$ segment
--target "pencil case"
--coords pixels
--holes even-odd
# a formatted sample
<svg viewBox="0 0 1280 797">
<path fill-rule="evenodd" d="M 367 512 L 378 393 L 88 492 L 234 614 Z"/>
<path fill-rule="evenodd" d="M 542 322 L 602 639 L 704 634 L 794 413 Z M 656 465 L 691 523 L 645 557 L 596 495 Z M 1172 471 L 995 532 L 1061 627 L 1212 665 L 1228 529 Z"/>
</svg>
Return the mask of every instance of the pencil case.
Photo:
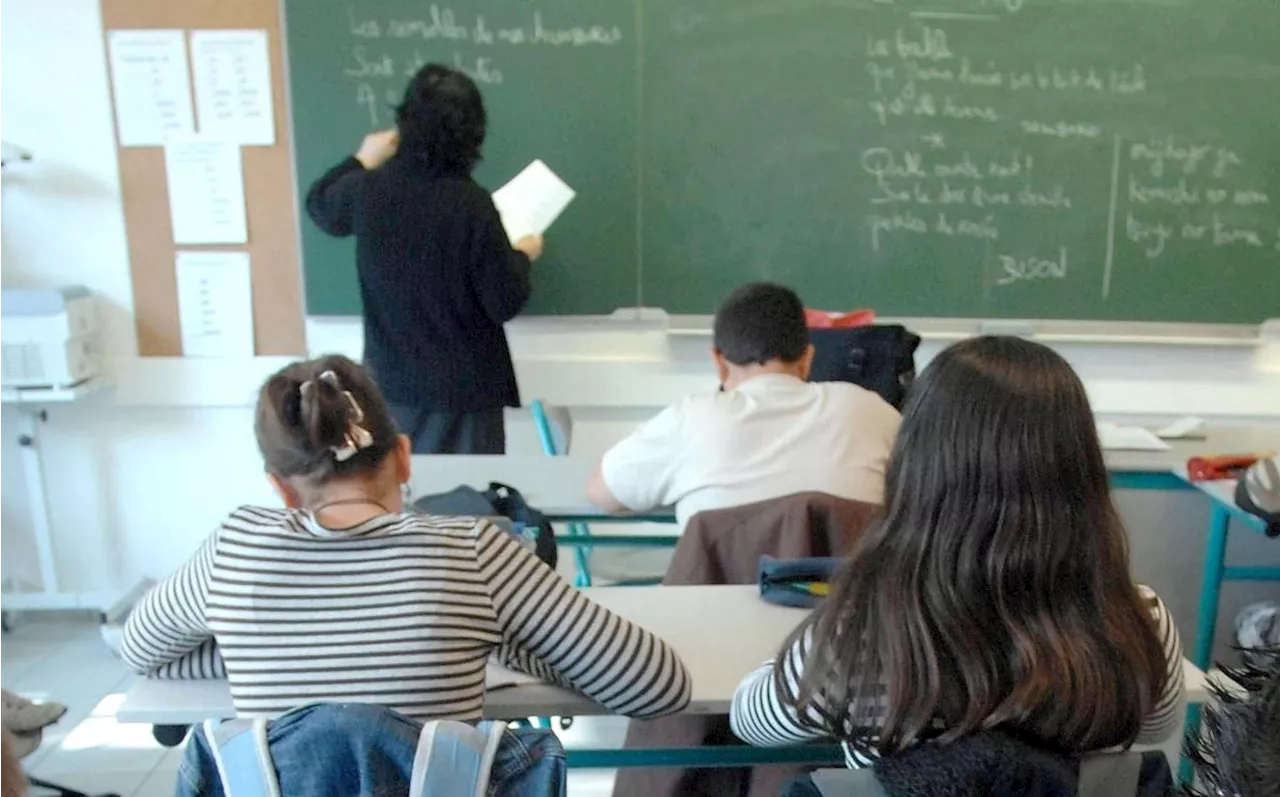
<svg viewBox="0 0 1280 797">
<path fill-rule="evenodd" d="M 834 557 L 822 557 L 791 559 L 780 559 L 765 555 L 760 558 L 758 579 L 761 598 L 768 603 L 799 608 L 812 608 L 828 593 L 830 582 L 842 560 Z"/>
</svg>

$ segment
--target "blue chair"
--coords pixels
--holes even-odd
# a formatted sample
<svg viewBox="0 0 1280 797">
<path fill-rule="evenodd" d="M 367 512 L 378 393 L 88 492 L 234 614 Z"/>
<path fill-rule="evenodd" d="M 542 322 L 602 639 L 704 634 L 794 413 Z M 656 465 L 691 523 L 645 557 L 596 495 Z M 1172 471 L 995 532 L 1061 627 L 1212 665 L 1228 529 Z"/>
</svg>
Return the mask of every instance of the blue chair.
<svg viewBox="0 0 1280 797">
<path fill-rule="evenodd" d="M 568 456 L 572 435 L 572 419 L 567 407 L 548 407 L 540 400 L 534 400 L 530 406 L 531 411 L 542 449 L 549 457 Z M 590 559 L 591 549 L 584 546 L 577 546 L 574 551 L 575 561 L 577 570 L 574 583 L 576 587 L 588 587 L 592 585 L 592 579 L 590 571 Z M 590 531 L 587 523 L 574 521 L 567 524 L 568 534 L 572 536 L 590 536 Z"/>
</svg>

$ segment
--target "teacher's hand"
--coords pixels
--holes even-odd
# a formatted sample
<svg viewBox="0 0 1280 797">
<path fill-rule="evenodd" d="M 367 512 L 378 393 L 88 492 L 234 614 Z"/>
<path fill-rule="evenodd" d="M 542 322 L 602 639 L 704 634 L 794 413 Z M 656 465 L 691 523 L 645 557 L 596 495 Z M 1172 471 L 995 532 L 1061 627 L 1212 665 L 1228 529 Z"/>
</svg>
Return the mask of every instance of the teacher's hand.
<svg viewBox="0 0 1280 797">
<path fill-rule="evenodd" d="M 391 129 L 368 134 L 364 139 L 358 151 L 355 156 L 366 169 L 371 170 L 378 168 L 388 160 L 396 153 L 399 143 L 399 134 L 397 129 Z"/>
<path fill-rule="evenodd" d="M 527 255 L 530 261 L 535 261 L 539 259 L 543 252 L 544 242 L 542 235 L 528 235 L 523 237 L 514 244 L 515 249 L 522 252 Z"/>
</svg>

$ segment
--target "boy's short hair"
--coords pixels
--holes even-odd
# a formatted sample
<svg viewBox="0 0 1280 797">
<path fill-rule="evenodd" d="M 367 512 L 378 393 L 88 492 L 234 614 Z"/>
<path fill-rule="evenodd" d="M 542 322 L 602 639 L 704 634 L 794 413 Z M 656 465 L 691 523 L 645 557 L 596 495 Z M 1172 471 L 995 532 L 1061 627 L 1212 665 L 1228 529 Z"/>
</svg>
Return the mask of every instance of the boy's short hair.
<svg viewBox="0 0 1280 797">
<path fill-rule="evenodd" d="M 741 366 L 765 363 L 776 360 L 790 363 L 798 361 L 805 355 L 809 342 L 803 304 L 794 290 L 778 284 L 761 282 L 747 284 L 735 290 L 720 306 L 714 319 L 714 347 L 730 363 Z"/>
</svg>

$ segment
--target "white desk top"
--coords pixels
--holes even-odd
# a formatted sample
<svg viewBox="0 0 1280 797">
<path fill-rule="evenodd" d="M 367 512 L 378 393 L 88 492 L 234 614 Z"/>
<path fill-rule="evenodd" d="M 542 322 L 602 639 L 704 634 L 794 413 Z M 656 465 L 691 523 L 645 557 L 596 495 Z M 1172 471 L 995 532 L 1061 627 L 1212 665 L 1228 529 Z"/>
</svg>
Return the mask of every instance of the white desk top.
<svg viewBox="0 0 1280 797">
<path fill-rule="evenodd" d="M 774 606 L 759 600 L 756 586 L 700 586 L 696 587 L 602 587 L 583 590 L 596 602 L 661 636 L 676 650 L 691 673 L 693 688 L 689 713 L 727 713 L 734 691 L 743 677 L 777 653 L 784 639 L 806 615 L 803 611 Z M 138 679 L 130 688 L 117 713 L 118 721 L 158 724 L 191 724 L 208 719 L 234 716 L 229 689 L 225 681 L 165 681 Z M 601 706 L 575 693 L 544 684 L 531 684 L 494 689 L 486 695 L 485 716 L 502 719 L 532 716 L 586 716 L 607 713 Z M 1204 674 L 1184 660 L 1188 702 L 1201 703 L 1208 699 Z"/>
<path fill-rule="evenodd" d="M 534 506 L 553 506 L 565 511 L 591 512 L 584 495 L 585 486 L 597 463 L 596 458 L 581 456 L 550 457 L 536 454 L 520 456 L 497 456 L 475 455 L 448 456 L 432 455 L 413 457 L 413 473 L 410 483 L 415 497 L 448 491 L 462 483 L 483 489 L 492 481 L 503 482 L 519 489 Z M 1246 453 L 1263 449 L 1280 449 L 1280 426 L 1211 426 L 1205 428 L 1205 440 L 1170 440 L 1171 450 L 1161 452 L 1139 451 L 1104 451 L 1108 468 L 1114 472 L 1166 472 L 1185 466 L 1187 459 L 1198 454 L 1223 454 Z"/>
</svg>

